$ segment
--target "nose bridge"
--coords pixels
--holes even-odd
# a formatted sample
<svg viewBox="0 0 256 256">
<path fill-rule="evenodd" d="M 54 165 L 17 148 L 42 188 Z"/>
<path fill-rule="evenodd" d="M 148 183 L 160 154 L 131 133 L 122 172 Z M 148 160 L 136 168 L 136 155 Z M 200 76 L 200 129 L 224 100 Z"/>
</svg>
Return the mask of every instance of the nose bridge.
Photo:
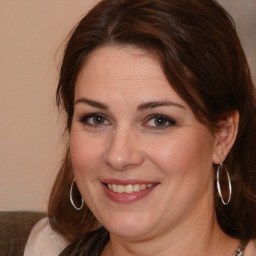
<svg viewBox="0 0 256 256">
<path fill-rule="evenodd" d="M 112 132 L 109 138 L 108 145 L 105 150 L 104 157 L 106 163 L 116 170 L 124 170 L 140 165 L 143 161 L 143 154 L 140 149 L 136 135 L 136 131 L 127 125 L 123 125 L 115 128 Z"/>
</svg>

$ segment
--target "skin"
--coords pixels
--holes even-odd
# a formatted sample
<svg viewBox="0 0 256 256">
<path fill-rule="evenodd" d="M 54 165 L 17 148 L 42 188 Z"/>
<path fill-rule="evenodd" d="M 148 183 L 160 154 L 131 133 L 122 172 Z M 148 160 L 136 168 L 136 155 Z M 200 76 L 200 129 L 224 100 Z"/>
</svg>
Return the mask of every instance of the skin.
<svg viewBox="0 0 256 256">
<path fill-rule="evenodd" d="M 219 164 L 219 159 L 224 160 L 234 142 L 237 130 L 238 113 L 226 120 L 228 124 L 217 134 L 213 134 L 202 124 L 197 120 L 189 106 L 177 95 L 168 82 L 155 59 L 148 54 L 132 47 L 107 46 L 96 50 L 87 58 L 78 76 L 75 88 L 75 100 L 74 113 L 70 137 L 70 151 L 76 182 L 83 198 L 98 220 L 110 231 L 111 238 L 101 255 L 213 255 L 232 255 L 240 241 L 231 238 L 224 234 L 218 226 L 215 214 L 213 198 L 213 184 L 214 176 L 213 163 Z M 121 203 L 110 200 L 105 193 L 102 181 L 106 179 L 116 179 L 124 181 L 133 179 L 145 181 L 158 184 L 148 195 L 132 203 Z M 162 102 L 157 106 L 152 106 L 148 102 Z"/>
</svg>

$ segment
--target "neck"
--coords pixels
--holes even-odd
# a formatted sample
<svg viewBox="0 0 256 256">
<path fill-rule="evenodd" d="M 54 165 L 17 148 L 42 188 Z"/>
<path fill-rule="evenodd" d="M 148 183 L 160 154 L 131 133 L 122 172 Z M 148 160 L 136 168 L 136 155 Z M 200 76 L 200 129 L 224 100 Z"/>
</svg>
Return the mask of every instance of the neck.
<svg viewBox="0 0 256 256">
<path fill-rule="evenodd" d="M 128 256 L 134 255 L 141 256 L 170 256 L 168 255 L 177 256 L 200 256 L 209 255 L 207 256 L 224 255 L 231 256 L 239 244 L 239 240 L 229 237 L 222 231 L 218 225 L 216 217 L 213 212 L 209 221 L 209 214 L 205 214 L 197 215 L 197 218 L 189 219 L 180 225 L 172 229 L 167 233 L 148 236 L 147 238 L 139 238 L 133 239 L 121 238 L 112 234 L 110 235 L 110 239 L 101 256 L 115 256 L 119 255 Z"/>
</svg>

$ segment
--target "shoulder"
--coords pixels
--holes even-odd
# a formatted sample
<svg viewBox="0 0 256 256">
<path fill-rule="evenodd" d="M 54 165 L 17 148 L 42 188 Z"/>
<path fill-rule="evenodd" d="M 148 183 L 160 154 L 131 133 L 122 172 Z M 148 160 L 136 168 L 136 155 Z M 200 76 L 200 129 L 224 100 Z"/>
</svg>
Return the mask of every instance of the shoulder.
<svg viewBox="0 0 256 256">
<path fill-rule="evenodd" d="M 67 246 L 67 243 L 60 235 L 53 231 L 48 221 L 48 218 L 43 218 L 34 226 L 30 234 L 28 241 L 26 245 L 24 256 L 56 256 L 60 254 L 63 249 Z"/>
<path fill-rule="evenodd" d="M 246 247 L 244 255 L 247 256 L 255 256 L 256 254 L 256 239 L 253 239 L 249 241 Z"/>
</svg>

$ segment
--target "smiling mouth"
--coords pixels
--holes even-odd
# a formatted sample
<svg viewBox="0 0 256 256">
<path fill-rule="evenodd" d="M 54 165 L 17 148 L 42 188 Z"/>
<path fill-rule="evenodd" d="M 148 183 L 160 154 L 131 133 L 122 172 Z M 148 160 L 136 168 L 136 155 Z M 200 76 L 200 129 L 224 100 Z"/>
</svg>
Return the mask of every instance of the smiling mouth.
<svg viewBox="0 0 256 256">
<path fill-rule="evenodd" d="M 109 189 L 110 190 L 116 193 L 125 193 L 129 194 L 130 193 L 134 193 L 142 191 L 153 187 L 155 185 L 153 184 L 130 184 L 126 185 L 112 184 L 105 184 Z"/>
<path fill-rule="evenodd" d="M 158 182 L 152 182 L 137 180 L 122 180 L 110 179 L 106 180 L 106 179 L 101 181 L 102 184 L 104 189 L 105 193 L 110 200 L 115 202 L 118 203 L 125 204 L 134 203 L 145 197 L 151 193 L 160 183 Z"/>
</svg>

